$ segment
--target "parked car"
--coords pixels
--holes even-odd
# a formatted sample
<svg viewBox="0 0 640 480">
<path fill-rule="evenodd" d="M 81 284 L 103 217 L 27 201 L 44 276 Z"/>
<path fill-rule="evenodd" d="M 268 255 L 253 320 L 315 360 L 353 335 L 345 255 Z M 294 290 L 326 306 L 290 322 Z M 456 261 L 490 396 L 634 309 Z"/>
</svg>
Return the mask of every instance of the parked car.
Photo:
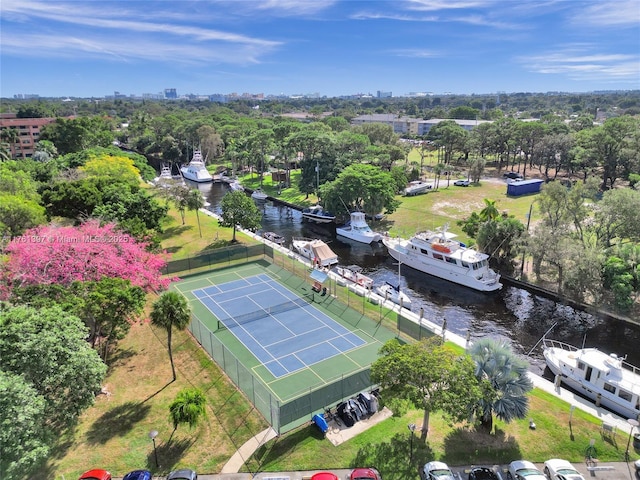
<svg viewBox="0 0 640 480">
<path fill-rule="evenodd" d="M 197 480 L 197 476 L 196 472 L 190 469 L 182 469 L 176 470 L 170 472 L 166 480 Z"/>
<path fill-rule="evenodd" d="M 583 476 L 579 473 L 571 463 L 562 459 L 549 459 L 544 464 L 544 474 L 551 480 L 585 480 Z"/>
<path fill-rule="evenodd" d="M 536 468 L 532 462 L 524 460 L 510 462 L 507 473 L 507 478 L 510 480 L 547 480 L 546 476 Z"/>
<path fill-rule="evenodd" d="M 422 480 L 455 480 L 453 473 L 450 469 L 445 463 L 437 461 L 433 461 L 424 465 L 420 473 Z"/>
<path fill-rule="evenodd" d="M 94 469 L 86 472 L 82 474 L 79 478 L 79 480 L 111 480 L 112 478 L 111 474 L 107 471 L 102 469 Z"/>
<path fill-rule="evenodd" d="M 472 467 L 469 473 L 468 479 L 471 480 L 502 480 L 493 469 L 486 467 Z"/>
<path fill-rule="evenodd" d="M 135 470 L 126 474 L 123 478 L 123 480 L 152 480 L 152 474 L 150 471 L 146 470 Z"/>
<path fill-rule="evenodd" d="M 522 175 L 516 172 L 510 171 L 512 172 L 507 172 L 503 174 L 503 177 L 507 179 L 509 179 L 520 180 L 524 178 Z"/>
<path fill-rule="evenodd" d="M 335 474 L 328 472 L 319 472 L 311 476 L 311 480 L 340 480 Z"/>
<path fill-rule="evenodd" d="M 459 186 L 468 187 L 470 184 L 470 180 L 461 179 L 454 181 L 454 183 L 455 186 Z"/>
<path fill-rule="evenodd" d="M 380 473 L 376 469 L 372 468 L 355 468 L 351 473 L 348 480 L 382 480 Z"/>
</svg>

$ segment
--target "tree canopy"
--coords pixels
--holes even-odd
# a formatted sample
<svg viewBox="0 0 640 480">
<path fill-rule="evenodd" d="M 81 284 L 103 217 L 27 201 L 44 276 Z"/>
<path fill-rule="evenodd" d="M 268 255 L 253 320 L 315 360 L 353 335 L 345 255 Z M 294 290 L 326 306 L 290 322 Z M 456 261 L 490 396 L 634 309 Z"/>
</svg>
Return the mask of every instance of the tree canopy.
<svg viewBox="0 0 640 480">
<path fill-rule="evenodd" d="M 166 289 L 171 279 L 162 277 L 162 269 L 166 263 L 166 255 L 149 252 L 144 242 L 138 242 L 131 236 L 120 231 L 112 224 L 100 225 L 95 221 L 89 221 L 77 227 L 65 227 L 45 226 L 29 230 L 22 236 L 12 240 L 6 248 L 9 257 L 7 262 L 3 281 L 5 289 L 20 286 L 57 283 L 68 286 L 75 281 L 99 280 L 103 277 L 122 278 L 147 291 L 160 291 Z"/>
<path fill-rule="evenodd" d="M 430 412 L 440 411 L 454 421 L 464 421 L 468 418 L 471 405 L 481 398 L 481 389 L 475 374 L 475 366 L 471 358 L 465 355 L 461 356 L 442 343 L 440 337 L 434 337 L 430 340 L 402 345 L 396 339 L 389 340 L 380 350 L 381 357 L 371 365 L 371 381 L 380 385 L 385 396 L 397 400 L 406 400 L 417 408 L 424 409 L 423 439 L 427 437 Z"/>
<path fill-rule="evenodd" d="M 233 234 L 232 241 L 236 242 L 236 230 L 237 226 L 250 230 L 255 230 L 261 227 L 261 213 L 251 198 L 241 191 L 227 192 L 222 199 L 220 204 L 222 212 L 219 222 L 221 227 L 233 227 Z"/>
</svg>

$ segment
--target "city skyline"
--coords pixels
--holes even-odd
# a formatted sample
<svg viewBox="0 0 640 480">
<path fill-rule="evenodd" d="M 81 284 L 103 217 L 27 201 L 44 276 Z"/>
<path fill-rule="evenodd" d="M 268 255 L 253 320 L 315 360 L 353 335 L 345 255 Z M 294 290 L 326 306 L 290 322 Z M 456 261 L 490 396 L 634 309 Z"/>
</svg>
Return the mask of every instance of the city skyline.
<svg viewBox="0 0 640 480">
<path fill-rule="evenodd" d="M 420 92 L 478 94 L 497 92 L 579 92 L 640 89 L 640 0 L 599 1 L 577 0 L 520 1 L 482 0 L 335 1 L 329 0 L 202 1 L 68 1 L 4 0 L 0 6 L 0 97 L 32 93 L 44 97 L 105 97 L 117 91 L 126 96 L 159 93 L 174 87 L 180 95 L 243 94 L 340 96 L 389 92 L 398 97 Z"/>
</svg>

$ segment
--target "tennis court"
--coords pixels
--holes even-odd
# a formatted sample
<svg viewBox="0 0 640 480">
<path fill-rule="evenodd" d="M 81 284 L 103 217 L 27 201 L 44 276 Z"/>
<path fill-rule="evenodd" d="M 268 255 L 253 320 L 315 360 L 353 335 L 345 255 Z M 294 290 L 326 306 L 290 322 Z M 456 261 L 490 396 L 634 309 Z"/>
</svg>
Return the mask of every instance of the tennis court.
<svg viewBox="0 0 640 480">
<path fill-rule="evenodd" d="M 227 328 L 269 371 L 276 379 L 331 358 L 366 344 L 367 342 L 313 306 L 305 299 L 280 284 L 268 275 L 264 273 L 198 289 L 191 292 L 218 320 L 218 329 Z"/>
</svg>

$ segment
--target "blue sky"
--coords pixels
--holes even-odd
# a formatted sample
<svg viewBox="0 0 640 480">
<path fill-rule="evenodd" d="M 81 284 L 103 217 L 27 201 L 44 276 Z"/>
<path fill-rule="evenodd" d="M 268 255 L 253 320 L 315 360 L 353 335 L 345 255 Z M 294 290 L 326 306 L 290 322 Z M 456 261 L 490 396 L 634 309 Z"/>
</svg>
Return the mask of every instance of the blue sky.
<svg viewBox="0 0 640 480">
<path fill-rule="evenodd" d="M 331 96 L 390 91 L 397 97 L 411 92 L 454 93 L 530 92 L 640 89 L 640 0 L 416 0 L 402 1 L 266 0 L 195 1 L 27 0 L 2 0 L 0 7 L 0 97 L 23 93 L 50 96 L 102 97 L 118 91 L 125 95 L 162 92 L 166 88 L 176 88 L 179 94 L 256 93 L 288 95 L 314 93 Z"/>
</svg>

